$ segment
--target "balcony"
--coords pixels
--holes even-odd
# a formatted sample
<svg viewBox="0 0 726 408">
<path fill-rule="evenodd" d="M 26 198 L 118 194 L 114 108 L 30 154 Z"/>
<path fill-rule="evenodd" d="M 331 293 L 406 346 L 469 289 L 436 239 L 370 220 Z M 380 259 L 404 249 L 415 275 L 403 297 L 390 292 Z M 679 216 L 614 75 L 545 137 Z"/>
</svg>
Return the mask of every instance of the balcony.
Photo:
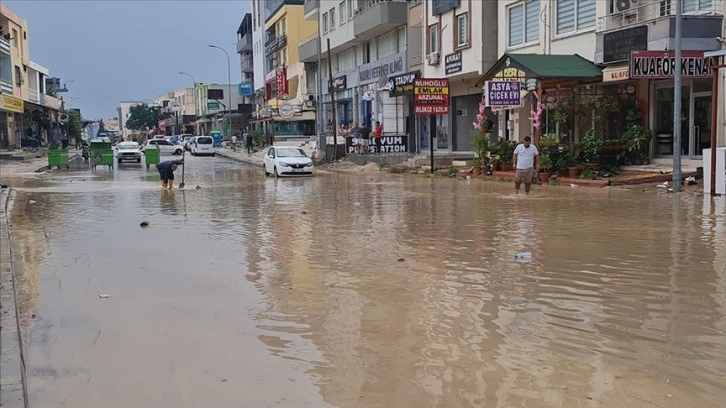
<svg viewBox="0 0 726 408">
<path fill-rule="evenodd" d="M 252 44 L 252 34 L 251 32 L 244 35 L 238 40 L 237 45 L 237 52 L 240 53 L 246 51 L 251 51 L 253 47 Z"/>
<path fill-rule="evenodd" d="M 617 9 L 617 1 L 613 8 L 608 10 L 609 14 L 598 19 L 597 32 L 612 31 L 641 24 L 654 22 L 660 20 L 675 20 L 676 9 L 675 6 L 675 0 L 651 0 L 638 3 L 632 2 L 623 2 L 624 5 L 622 9 Z M 687 20 L 693 19 L 706 18 L 722 18 L 723 14 L 723 1 L 713 0 L 702 5 L 698 2 L 683 2 L 683 8 L 682 12 L 684 24 Z"/>
<path fill-rule="evenodd" d="M 354 26 L 354 36 L 361 41 L 365 41 L 377 37 L 398 27 L 407 24 L 408 18 L 408 0 L 370 0 L 359 7 L 355 10 L 353 22 Z"/>
<path fill-rule="evenodd" d="M 304 5 L 304 16 L 306 20 L 311 21 L 317 21 L 318 17 L 320 0 L 305 0 Z"/>
<path fill-rule="evenodd" d="M 253 60 L 250 55 L 250 58 L 246 58 L 241 60 L 241 72 L 245 73 L 246 72 L 254 72 L 254 65 Z"/>
<path fill-rule="evenodd" d="M 28 98 L 29 102 L 33 103 L 40 104 L 40 99 L 39 92 L 37 89 L 29 88 L 29 94 Z"/>
<path fill-rule="evenodd" d="M 4 38 L 5 37 L 0 36 L 0 51 L 1 51 L 9 55 L 10 53 L 10 45 L 9 41 Z"/>
<path fill-rule="evenodd" d="M 276 37 L 272 39 L 267 41 L 265 45 L 265 55 L 268 56 L 274 53 L 287 44 L 287 36 L 284 34 Z"/>
<path fill-rule="evenodd" d="M 305 38 L 299 42 L 299 62 L 317 62 L 320 51 L 318 37 L 317 33 Z"/>
<path fill-rule="evenodd" d="M 13 92 L 13 85 L 11 81 L 3 80 L 5 79 L 0 79 L 0 90 L 4 93 L 8 93 L 12 94 Z"/>
</svg>

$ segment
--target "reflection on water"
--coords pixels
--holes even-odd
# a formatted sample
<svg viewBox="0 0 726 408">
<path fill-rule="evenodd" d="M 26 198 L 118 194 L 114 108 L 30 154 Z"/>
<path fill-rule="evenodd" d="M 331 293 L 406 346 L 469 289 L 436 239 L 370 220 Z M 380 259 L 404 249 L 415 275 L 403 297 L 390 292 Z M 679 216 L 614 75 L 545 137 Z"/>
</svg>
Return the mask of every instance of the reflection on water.
<svg viewBox="0 0 726 408">
<path fill-rule="evenodd" d="M 36 258 L 41 270 L 39 312 L 53 308 L 53 299 L 42 278 L 73 260 L 57 253 L 72 252 L 71 243 L 105 259 L 104 267 L 115 274 L 93 277 L 113 284 L 114 297 L 129 296 L 137 310 L 135 326 L 122 317 L 116 324 L 136 328 L 133 335 L 119 330 L 114 335 L 153 343 L 164 333 L 180 333 L 189 312 L 204 318 L 205 323 L 183 331 L 197 346 L 169 336 L 176 369 L 155 386 L 169 392 L 189 383 L 179 377 L 206 377 L 201 368 L 177 366 L 187 356 L 198 362 L 214 350 L 225 350 L 225 360 L 244 359 L 236 374 L 264 378 L 274 389 L 231 387 L 215 400 L 225 405 L 243 390 L 258 396 L 256 405 L 370 407 L 406 406 L 457 407 L 618 407 L 677 406 L 718 407 L 726 395 L 726 206 L 723 198 L 560 187 L 537 191 L 529 198 L 512 196 L 509 184 L 424 179 L 410 176 L 323 174 L 311 179 L 278 180 L 261 176 L 260 170 L 237 170 L 230 164 L 195 159 L 187 170 L 187 185 L 203 185 L 201 190 L 163 192 L 131 173 L 124 187 L 91 180 L 88 190 L 59 194 L 22 193 L 23 199 L 54 196 L 58 207 L 90 209 L 69 212 L 44 224 L 53 237 Z M 35 334 L 35 353 L 83 352 L 83 347 L 67 345 L 60 350 L 38 338 L 64 335 L 54 325 Z M 69 307 L 61 308 L 81 320 L 75 326 L 88 328 L 89 347 L 104 317 Z M 127 262 L 134 273 L 118 275 L 119 242 L 131 242 L 137 257 Z M 86 362 L 66 376 L 114 376 L 100 364 Z M 36 225 L 52 209 L 40 207 L 16 216 L 15 224 Z M 104 235 L 89 226 L 63 241 L 53 234 L 86 222 L 114 232 Z M 158 396 L 151 401 L 192 405 L 189 398 Z M 286 387 L 294 383 L 303 404 L 286 399 Z M 532 262 L 514 263 L 516 252 L 533 252 Z M 199 398 L 218 389 L 209 385 L 189 394 Z M 64 285 L 89 285 L 83 272 Z M 115 358 L 95 355 L 108 366 L 124 365 Z M 131 346 L 118 341 L 115 352 L 123 356 Z M 63 365 L 49 356 L 47 365 L 57 371 Z M 149 220 L 151 227 L 139 233 L 138 220 Z M 144 353 L 150 364 L 162 357 Z M 158 316 L 164 303 L 176 305 Z M 106 314 L 114 310 L 113 302 L 105 302 Z M 268 353 L 250 353 L 261 345 Z"/>
</svg>

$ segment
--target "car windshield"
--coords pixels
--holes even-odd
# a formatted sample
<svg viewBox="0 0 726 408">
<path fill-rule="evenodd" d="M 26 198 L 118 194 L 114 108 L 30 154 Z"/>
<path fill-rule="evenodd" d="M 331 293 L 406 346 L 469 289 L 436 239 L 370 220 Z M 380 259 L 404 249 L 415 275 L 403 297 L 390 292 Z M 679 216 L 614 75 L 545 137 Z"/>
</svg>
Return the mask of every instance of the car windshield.
<svg viewBox="0 0 726 408">
<path fill-rule="evenodd" d="M 213 139 L 210 137 L 201 137 L 197 139 L 197 143 L 200 144 L 211 144 L 213 143 Z"/>
<path fill-rule="evenodd" d="M 194 137 L 188 136 L 184 138 L 185 143 L 187 141 L 189 141 Z"/>
<path fill-rule="evenodd" d="M 280 157 L 308 157 L 302 149 L 292 148 L 287 148 L 285 149 L 277 149 L 277 156 Z"/>
<path fill-rule="evenodd" d="M 122 143 L 118 144 L 118 149 L 123 150 L 129 150 L 138 149 L 138 144 L 134 143 Z"/>
</svg>

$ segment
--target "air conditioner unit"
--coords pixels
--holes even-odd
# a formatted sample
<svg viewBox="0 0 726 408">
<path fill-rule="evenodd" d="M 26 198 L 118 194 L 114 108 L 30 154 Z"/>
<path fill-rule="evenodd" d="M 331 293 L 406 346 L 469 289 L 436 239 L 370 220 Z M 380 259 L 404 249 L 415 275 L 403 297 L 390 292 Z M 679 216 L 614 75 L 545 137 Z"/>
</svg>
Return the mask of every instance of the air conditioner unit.
<svg viewBox="0 0 726 408">
<path fill-rule="evenodd" d="M 636 13 L 635 9 L 637 6 L 638 0 L 610 0 L 609 14 L 616 15 L 632 15 Z"/>
<path fill-rule="evenodd" d="M 310 101 L 314 102 L 315 100 L 315 95 L 313 94 L 306 94 L 305 97 L 305 101 Z"/>
<path fill-rule="evenodd" d="M 440 55 L 439 51 L 428 54 L 426 57 L 428 64 L 432 66 L 439 65 L 440 61 Z"/>
</svg>

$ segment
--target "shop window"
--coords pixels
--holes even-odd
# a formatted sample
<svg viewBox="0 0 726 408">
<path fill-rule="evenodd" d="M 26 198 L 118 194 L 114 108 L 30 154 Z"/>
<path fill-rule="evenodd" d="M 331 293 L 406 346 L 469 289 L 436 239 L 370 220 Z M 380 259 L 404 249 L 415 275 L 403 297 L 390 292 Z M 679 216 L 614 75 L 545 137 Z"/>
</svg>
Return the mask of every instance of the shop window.
<svg viewBox="0 0 726 408">
<path fill-rule="evenodd" d="M 569 34 L 588 29 L 594 28 L 596 21 L 596 0 L 561 0 L 556 3 L 556 31 L 557 35 L 562 35 Z"/>
<path fill-rule="evenodd" d="M 465 46 L 469 44 L 469 38 L 468 17 L 468 13 L 465 13 L 457 16 L 457 27 L 456 25 L 457 33 L 457 47 Z"/>
<path fill-rule="evenodd" d="M 539 22 L 540 4 L 539 0 L 529 0 L 509 7 L 507 11 L 508 15 L 508 46 L 512 47 L 538 41 L 539 39 Z"/>
</svg>

